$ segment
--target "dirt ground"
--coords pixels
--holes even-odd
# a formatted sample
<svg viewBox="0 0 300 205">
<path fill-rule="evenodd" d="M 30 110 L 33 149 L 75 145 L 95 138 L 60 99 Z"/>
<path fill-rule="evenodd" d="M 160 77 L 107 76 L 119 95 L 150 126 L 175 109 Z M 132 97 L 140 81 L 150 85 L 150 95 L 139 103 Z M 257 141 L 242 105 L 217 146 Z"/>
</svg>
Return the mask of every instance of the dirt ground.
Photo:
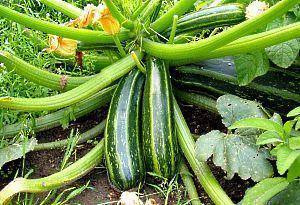
<svg viewBox="0 0 300 205">
<path fill-rule="evenodd" d="M 115 204 L 120 197 L 120 193 L 113 190 L 110 186 L 105 168 L 102 164 L 91 172 L 86 176 L 70 185 L 71 186 L 76 186 L 83 185 L 90 181 L 89 185 L 93 189 L 88 189 L 78 196 L 72 201 L 72 204 L 92 205 L 101 204 Z M 45 151 L 33 152 L 29 154 L 26 159 L 26 166 L 29 169 L 33 169 L 33 174 L 29 177 L 33 178 L 44 177 L 59 171 L 59 166 L 64 154 L 63 150 L 52 150 L 50 151 Z M 190 105 L 181 105 L 183 113 L 188 123 L 192 133 L 197 134 L 203 134 L 208 132 L 213 129 L 217 129 L 224 130 L 220 117 L 218 116 Z M 76 120 L 76 122 L 71 123 L 70 128 L 64 131 L 62 128 L 57 128 L 47 131 L 39 133 L 38 136 L 39 142 L 53 141 L 66 138 L 72 128 L 77 129 L 82 133 L 92 127 L 102 120 L 106 114 L 107 108 L 102 109 L 102 111 L 96 111 L 87 116 Z M 254 184 L 251 180 L 244 181 L 236 176 L 231 180 L 227 180 L 224 178 L 225 174 L 220 168 L 216 167 L 209 161 L 209 165 L 212 169 L 213 173 L 229 196 L 235 203 L 239 202 L 242 198 L 246 189 Z M 22 160 L 17 160 L 8 164 L 3 168 L 2 173 L 5 173 L 5 176 L 1 176 L 0 187 L 1 188 L 13 178 L 16 170 L 22 166 Z M 140 192 L 144 194 L 147 197 L 142 198 L 145 202 L 145 198 L 154 198 L 158 204 L 164 204 L 164 199 L 163 195 L 149 185 L 147 182 Z M 180 186 L 179 191 L 177 190 L 172 193 L 168 201 L 168 204 L 178 204 L 179 201 L 187 201 L 187 197 L 181 182 L 179 181 Z M 202 202 L 206 205 L 211 205 L 213 204 L 195 178 L 196 185 Z M 93 145 L 89 145 L 77 146 L 76 155 L 72 160 L 79 158 L 89 151 L 89 150 Z M 145 180 L 148 182 L 152 180 Z M 153 182 L 156 184 L 160 182 Z"/>
</svg>

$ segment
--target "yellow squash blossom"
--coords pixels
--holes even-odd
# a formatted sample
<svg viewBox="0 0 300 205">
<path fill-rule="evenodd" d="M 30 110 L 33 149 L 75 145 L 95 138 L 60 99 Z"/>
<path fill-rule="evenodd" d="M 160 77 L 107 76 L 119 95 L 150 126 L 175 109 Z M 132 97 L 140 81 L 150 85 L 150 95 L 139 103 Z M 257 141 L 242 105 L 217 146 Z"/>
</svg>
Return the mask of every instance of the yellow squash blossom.
<svg viewBox="0 0 300 205">
<path fill-rule="evenodd" d="M 118 21 L 113 17 L 108 8 L 107 8 L 103 5 L 101 4 L 97 7 L 93 22 L 93 24 L 100 23 L 100 24 L 105 32 L 112 35 L 118 34 L 120 30 L 120 25 Z"/>
<path fill-rule="evenodd" d="M 49 43 L 50 47 L 46 49 L 48 52 L 52 52 L 59 55 L 63 57 L 74 57 L 76 53 L 77 45 L 77 41 L 72 39 L 65 38 L 53 35 L 49 35 Z"/>
<path fill-rule="evenodd" d="M 78 26 L 78 28 L 84 28 L 90 25 L 92 22 L 94 18 L 96 10 L 97 10 L 97 7 L 92 4 L 88 4 L 84 9 L 82 13 L 75 21 L 77 22 Z"/>
</svg>

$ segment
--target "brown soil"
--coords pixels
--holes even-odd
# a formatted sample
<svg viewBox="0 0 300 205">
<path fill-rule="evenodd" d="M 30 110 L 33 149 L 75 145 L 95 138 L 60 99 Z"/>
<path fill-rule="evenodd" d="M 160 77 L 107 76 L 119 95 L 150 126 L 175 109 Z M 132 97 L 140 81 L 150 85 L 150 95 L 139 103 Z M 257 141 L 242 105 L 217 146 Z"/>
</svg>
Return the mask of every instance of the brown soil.
<svg viewBox="0 0 300 205">
<path fill-rule="evenodd" d="M 69 186 L 78 186 L 86 184 L 89 180 L 89 185 L 93 189 L 88 189 L 74 199 L 72 204 L 94 205 L 103 203 L 116 204 L 121 194 L 112 189 L 109 183 L 106 172 L 105 167 L 101 165 L 86 176 L 72 184 Z M 64 154 L 64 150 L 52 150 L 50 151 L 45 151 L 33 152 L 27 155 L 26 162 L 26 168 L 35 170 L 31 176 L 31 178 L 44 177 L 59 171 L 61 162 Z M 220 117 L 208 112 L 189 105 L 182 105 L 182 111 L 188 123 L 192 133 L 199 134 L 203 134 L 215 129 L 225 130 L 224 126 L 222 125 Z M 96 111 L 85 117 L 79 119 L 72 123 L 69 129 L 56 128 L 51 130 L 39 133 L 38 136 L 39 142 L 52 141 L 68 137 L 71 129 L 79 130 L 80 133 L 92 127 L 102 120 L 106 114 L 107 107 L 103 111 Z M 214 174 L 226 192 L 235 203 L 239 202 L 242 198 L 246 189 L 254 184 L 251 180 L 244 181 L 236 176 L 231 180 L 227 180 L 224 178 L 225 174 L 220 168 L 216 167 L 210 162 L 208 162 Z M 151 187 L 151 183 L 157 185 L 160 183 L 150 178 L 140 192 L 146 197 L 142 198 L 145 202 L 145 198 L 153 198 L 160 204 L 164 204 L 164 197 L 158 191 Z M 22 160 L 17 160 L 4 166 L 3 173 L 11 173 L 4 177 L 1 174 L 0 189 L 14 176 L 15 170 L 21 168 Z M 181 184 L 179 188 L 173 192 L 168 200 L 168 204 L 178 204 L 178 201 L 183 202 L 187 200 L 186 194 Z M 195 179 L 201 200 L 205 205 L 209 205 L 213 204 L 200 185 Z M 92 144 L 86 144 L 78 147 L 76 151 L 76 157 L 73 156 L 73 161 L 82 156 L 92 147 Z"/>
</svg>

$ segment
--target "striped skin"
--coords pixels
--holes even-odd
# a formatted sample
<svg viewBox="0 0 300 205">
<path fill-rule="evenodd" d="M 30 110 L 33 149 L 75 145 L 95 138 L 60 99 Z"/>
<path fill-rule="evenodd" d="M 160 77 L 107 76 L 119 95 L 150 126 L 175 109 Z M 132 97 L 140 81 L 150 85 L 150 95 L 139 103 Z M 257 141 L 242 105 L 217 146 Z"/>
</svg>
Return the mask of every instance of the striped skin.
<svg viewBox="0 0 300 205">
<path fill-rule="evenodd" d="M 144 77 L 138 69 L 135 69 L 120 81 L 112 99 L 109 110 L 105 134 L 105 148 L 106 164 L 110 181 L 115 188 L 119 190 L 127 190 L 137 186 L 144 180 L 145 172 L 140 140 L 141 140 L 140 121 L 141 110 L 140 106 L 144 81 Z"/>
<path fill-rule="evenodd" d="M 146 166 L 147 171 L 155 173 L 166 178 L 170 178 L 174 176 L 176 170 L 177 152 L 178 151 L 177 144 L 177 139 L 174 133 L 174 123 L 172 114 L 173 112 L 170 78 L 169 73 L 164 61 L 150 57 L 147 62 L 147 76 L 144 93 L 143 102 L 143 142 Z"/>
<path fill-rule="evenodd" d="M 245 9 L 243 5 L 239 4 L 227 4 L 219 6 L 203 9 L 196 12 L 190 13 L 184 16 L 178 20 L 177 28 L 176 33 L 179 33 L 191 31 L 206 29 L 232 25 L 236 24 L 245 20 Z"/>
</svg>

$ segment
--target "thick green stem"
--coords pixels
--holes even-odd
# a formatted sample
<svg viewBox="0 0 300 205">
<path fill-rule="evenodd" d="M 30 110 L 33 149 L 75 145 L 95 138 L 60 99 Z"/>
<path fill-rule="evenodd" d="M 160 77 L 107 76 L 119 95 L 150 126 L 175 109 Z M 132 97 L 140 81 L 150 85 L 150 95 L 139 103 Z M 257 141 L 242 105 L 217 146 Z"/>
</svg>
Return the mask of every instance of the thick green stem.
<svg viewBox="0 0 300 205">
<path fill-rule="evenodd" d="M 125 17 L 119 10 L 115 5 L 112 0 L 104 0 L 104 1 L 106 5 L 110 11 L 114 18 L 116 18 L 121 25 L 126 28 L 132 30 L 134 27 L 134 23 L 130 20 Z"/>
<path fill-rule="evenodd" d="M 206 163 L 200 162 L 195 158 L 195 142 L 184 119 L 184 118 L 176 101 L 174 97 L 175 126 L 177 131 L 179 144 L 185 156 L 196 176 L 206 192 L 212 200 L 216 205 L 233 205 L 233 203 L 224 191 L 218 182 L 213 175 L 211 171 Z"/>
<path fill-rule="evenodd" d="M 102 139 L 94 148 L 83 157 L 68 167 L 61 171 L 47 177 L 37 179 L 33 179 L 17 178 L 10 183 L 0 191 L 0 204 L 7 204 L 12 198 L 16 194 L 25 192 L 32 193 L 37 193 L 49 191 L 67 185 L 85 175 L 88 173 L 100 163 L 104 153 L 104 142 Z"/>
<path fill-rule="evenodd" d="M 47 33 L 67 38 L 73 39 L 84 42 L 93 43 L 97 43 L 110 44 L 114 43 L 113 37 L 105 32 L 103 31 L 96 31 L 85 29 L 80 29 L 68 27 L 61 25 L 55 24 L 22 14 L 4 6 L 0 5 L 0 16 L 16 22 L 21 24 L 27 27 Z M 118 35 L 120 40 L 125 40 L 133 36 L 130 32 L 122 30 Z"/>
<path fill-rule="evenodd" d="M 185 163 L 184 160 L 181 160 L 181 162 L 179 166 L 180 175 L 183 182 L 188 193 L 190 200 L 191 204 L 194 205 L 202 205 L 201 201 L 200 201 L 198 193 L 194 183 L 193 178 L 191 174 L 188 169 L 188 168 Z"/>
<path fill-rule="evenodd" d="M 131 17 L 132 20 L 136 20 L 137 17 L 143 12 L 150 2 L 152 0 L 148 0 L 144 2 L 135 10 L 135 11 Z"/>
<path fill-rule="evenodd" d="M 136 64 L 130 55 L 103 69 L 98 75 L 93 78 L 85 83 L 71 90 L 64 93 L 53 96 L 41 98 L 26 98 L 4 97 L 0 98 L 0 108 L 5 108 L 26 111 L 37 111 L 54 110 L 69 106 L 88 98 L 109 85 L 130 71 Z M 141 59 L 142 55 L 137 50 L 137 56 Z"/>
<path fill-rule="evenodd" d="M 143 12 L 140 17 L 140 21 L 142 22 L 146 22 L 155 11 L 160 2 L 160 0 L 152 0 L 147 6 Z"/>
<path fill-rule="evenodd" d="M 48 71 L 40 69 L 18 58 L 7 52 L 0 51 L 0 62 L 4 63 L 5 67 L 9 70 L 13 70 L 14 71 L 19 75 L 27 79 L 32 82 L 36 83 L 36 84 L 44 86 L 54 90 L 63 91 L 71 90 L 72 89 L 86 82 L 95 76 L 79 77 L 73 77 L 64 75 L 60 75 L 52 73 Z"/>
<path fill-rule="evenodd" d="M 38 0 L 42 3 L 58 11 L 59 11 L 64 14 L 71 18 L 75 19 L 76 18 L 81 15 L 82 10 L 79 8 L 67 2 L 60 0 Z"/>
<path fill-rule="evenodd" d="M 112 96 L 114 92 L 116 85 L 115 85 L 102 90 L 91 97 L 85 100 L 80 102 L 73 107 L 68 107 L 41 117 L 37 118 L 33 120 L 29 120 L 25 123 L 27 127 L 32 127 L 35 132 L 38 132 L 50 129 L 62 125 L 62 120 L 66 117 L 67 113 L 71 112 L 75 119 L 85 115 L 98 108 L 110 102 Z M 24 123 L 17 123 L 15 124 L 7 125 L 0 129 L 0 136 L 5 136 L 4 139 L 12 138 L 21 131 L 25 127 Z"/>
<path fill-rule="evenodd" d="M 176 15 L 180 16 L 190 9 L 193 8 L 194 4 L 197 0 L 180 0 L 169 10 L 163 15 L 154 22 L 151 24 L 151 28 L 156 32 L 159 33 L 163 31 L 169 27 L 172 23 L 173 19 L 173 16 Z"/>
<path fill-rule="evenodd" d="M 80 135 L 76 144 L 81 144 L 96 137 L 100 134 L 104 132 L 105 127 L 106 123 L 106 119 L 102 121 L 102 122 L 91 129 L 85 132 Z M 42 143 L 37 144 L 34 148 L 34 151 L 47 150 L 52 149 L 56 149 L 66 147 L 68 144 L 68 139 L 64 139 L 66 140 L 61 140 L 52 142 Z"/>
<path fill-rule="evenodd" d="M 218 112 L 216 106 L 216 100 L 213 99 L 209 97 L 202 95 L 189 92 L 186 92 L 175 88 L 175 90 L 173 87 L 173 92 L 176 97 L 182 101 L 196 106 L 214 113 L 218 114 Z"/>
<path fill-rule="evenodd" d="M 209 52 L 204 55 L 200 56 L 195 59 L 191 58 L 178 61 L 171 61 L 170 64 L 175 65 L 189 64 L 193 62 L 196 62 L 200 60 L 204 60 L 209 59 L 235 55 L 250 52 L 256 51 L 274 45 L 296 38 L 300 37 L 300 21 L 289 25 L 274 29 L 264 32 L 247 36 L 234 41 L 227 45 L 217 49 L 211 52 Z"/>
<path fill-rule="evenodd" d="M 217 35 L 212 36 L 206 39 L 195 42 L 183 44 L 171 45 L 159 43 L 154 42 L 148 39 L 144 39 L 142 44 L 145 51 L 149 54 L 163 59 L 172 60 L 182 60 L 191 59 L 195 60 L 203 58 L 206 54 L 231 42 L 243 36 L 250 34 L 260 27 L 265 25 L 276 18 L 282 15 L 299 2 L 298 0 L 282 0 L 268 10 L 262 14 L 252 19 L 247 20 Z"/>
</svg>

